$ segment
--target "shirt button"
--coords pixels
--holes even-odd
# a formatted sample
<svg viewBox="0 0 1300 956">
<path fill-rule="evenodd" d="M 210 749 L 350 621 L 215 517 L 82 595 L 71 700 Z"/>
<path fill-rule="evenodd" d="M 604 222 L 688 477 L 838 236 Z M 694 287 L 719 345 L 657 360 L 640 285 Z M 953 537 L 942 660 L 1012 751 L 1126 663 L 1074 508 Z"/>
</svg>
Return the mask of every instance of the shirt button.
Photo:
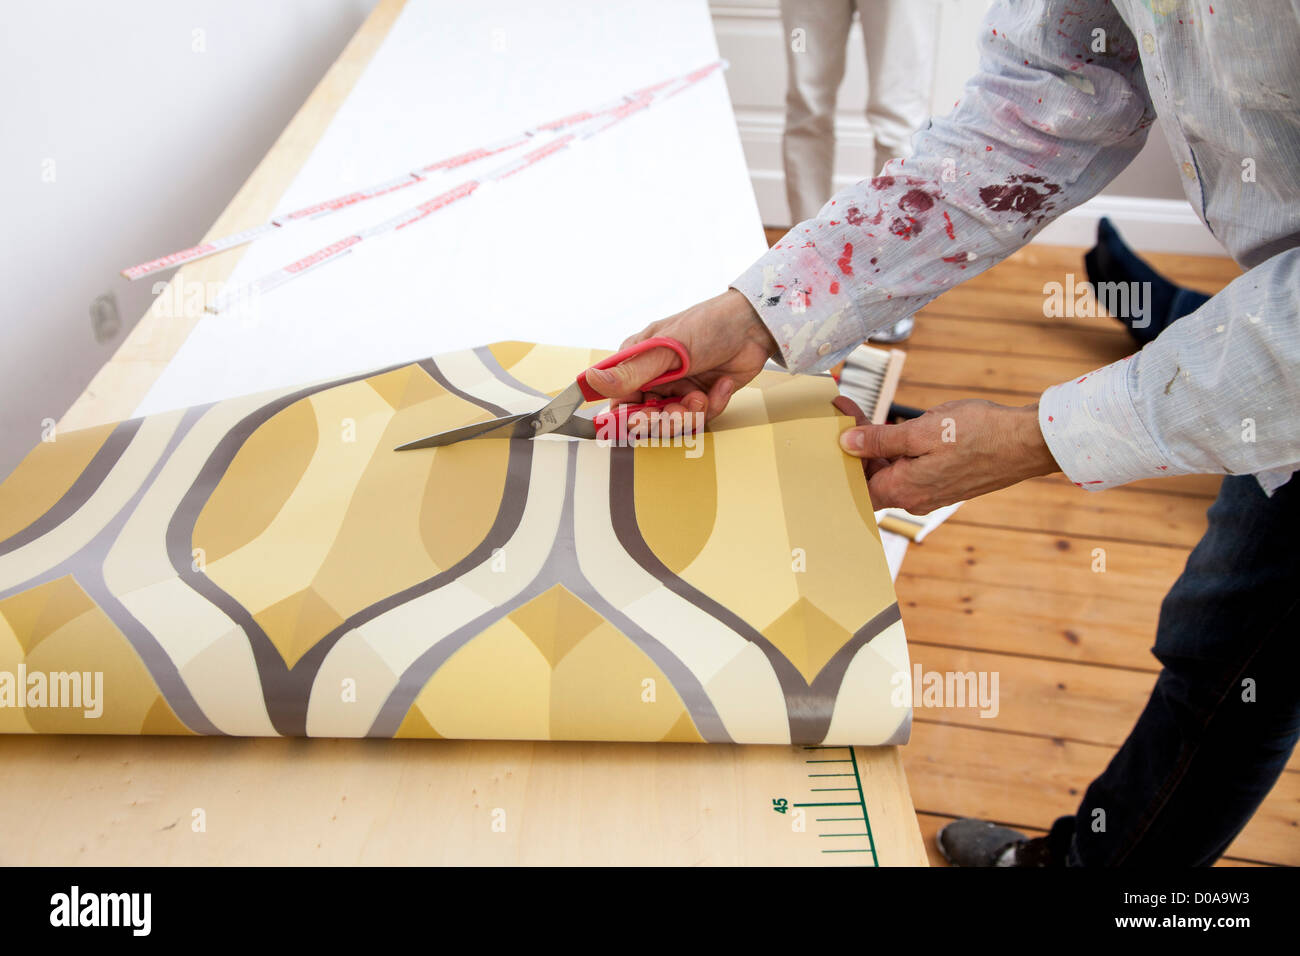
<svg viewBox="0 0 1300 956">
<path fill-rule="evenodd" d="M 1195 170 L 1192 163 L 1184 161 L 1181 168 L 1183 173 L 1189 180 L 1195 178 Z"/>
<path fill-rule="evenodd" d="M 1142 37 L 1142 43 L 1143 47 L 1147 53 L 1154 53 L 1155 49 L 1155 41 L 1153 35 L 1147 31 Z"/>
<path fill-rule="evenodd" d="M 831 345 L 828 343 L 824 343 L 818 348 L 817 352 L 819 356 L 824 356 L 830 353 L 831 349 Z"/>
</svg>

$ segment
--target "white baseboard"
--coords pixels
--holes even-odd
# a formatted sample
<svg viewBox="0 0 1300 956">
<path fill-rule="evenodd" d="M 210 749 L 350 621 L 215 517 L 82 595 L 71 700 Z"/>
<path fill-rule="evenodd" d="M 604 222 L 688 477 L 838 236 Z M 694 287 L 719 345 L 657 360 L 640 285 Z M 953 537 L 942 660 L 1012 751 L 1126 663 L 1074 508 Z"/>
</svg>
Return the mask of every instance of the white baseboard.
<svg viewBox="0 0 1300 956">
<path fill-rule="evenodd" d="M 1097 221 L 1103 217 L 1109 218 L 1130 246 L 1141 251 L 1223 256 L 1227 253 L 1185 200 L 1164 200 L 1125 196 L 1099 195 L 1070 211 L 1049 225 L 1033 239 L 1037 243 L 1078 246 L 1091 246 L 1095 243 Z"/>
<path fill-rule="evenodd" d="M 1049 225 L 1033 239 L 1035 243 L 1089 247 L 1095 242 L 1097 220 L 1108 217 L 1131 246 L 1140 251 L 1223 256 L 1226 252 L 1184 200 L 1161 200 L 1136 197 L 1100 195 L 1070 211 Z M 764 223 L 778 226 L 789 221 L 784 188 L 784 176 L 779 170 L 750 169 L 751 179 Z M 850 177 L 837 177 L 833 187 L 838 190 L 857 181 Z"/>
<path fill-rule="evenodd" d="M 789 208 L 785 193 L 785 179 L 781 172 L 772 170 L 750 169 L 751 180 L 763 224 L 768 227 L 781 227 L 790 225 Z"/>
</svg>

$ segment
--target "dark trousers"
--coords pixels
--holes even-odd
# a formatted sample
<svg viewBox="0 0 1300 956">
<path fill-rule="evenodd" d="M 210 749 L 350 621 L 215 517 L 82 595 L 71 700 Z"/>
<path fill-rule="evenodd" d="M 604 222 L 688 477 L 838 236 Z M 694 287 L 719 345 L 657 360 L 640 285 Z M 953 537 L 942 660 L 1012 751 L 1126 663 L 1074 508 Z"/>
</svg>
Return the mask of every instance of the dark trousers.
<svg viewBox="0 0 1300 956">
<path fill-rule="evenodd" d="M 1153 652 L 1163 667 L 1144 711 L 1109 766 L 1088 788 L 1075 815 L 1057 819 L 1048 838 L 1053 857 L 1066 864 L 1099 866 L 1208 865 L 1218 859 L 1255 812 L 1281 773 L 1300 735 L 1300 475 L 1267 497 L 1252 476 L 1227 477 L 1208 514 L 1209 526 L 1162 605 Z"/>
</svg>

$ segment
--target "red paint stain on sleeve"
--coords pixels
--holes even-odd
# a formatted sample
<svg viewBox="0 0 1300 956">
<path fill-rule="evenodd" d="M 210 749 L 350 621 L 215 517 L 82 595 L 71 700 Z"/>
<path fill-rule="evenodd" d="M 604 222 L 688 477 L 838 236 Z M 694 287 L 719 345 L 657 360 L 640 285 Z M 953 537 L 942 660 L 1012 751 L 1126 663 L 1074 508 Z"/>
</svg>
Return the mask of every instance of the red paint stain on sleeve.
<svg viewBox="0 0 1300 956">
<path fill-rule="evenodd" d="M 840 284 L 836 281 L 832 281 L 829 287 L 830 294 L 838 294 L 840 290 Z"/>
<path fill-rule="evenodd" d="M 929 210 L 933 205 L 933 198 L 927 193 L 920 189 L 910 189 L 899 201 L 899 209 L 905 212 L 918 214 Z"/>
<path fill-rule="evenodd" d="M 948 213 L 943 211 L 943 217 L 945 221 L 945 230 L 947 235 L 950 240 L 955 240 L 955 232 L 954 227 Z"/>
<path fill-rule="evenodd" d="M 837 264 L 843 274 L 853 276 L 853 270 L 851 260 L 853 249 L 852 244 L 846 242 L 843 249 L 841 257 L 837 260 Z"/>
<path fill-rule="evenodd" d="M 922 231 L 921 224 L 913 217 L 908 216 L 896 218 L 890 223 L 890 232 L 904 240 L 909 240 L 915 235 L 919 235 Z"/>
<path fill-rule="evenodd" d="M 878 210 L 874 217 L 869 218 L 857 207 L 850 207 L 846 210 L 845 219 L 850 225 L 857 226 L 861 226 L 865 223 L 875 224 L 879 224 L 883 217 L 883 210 Z"/>
</svg>

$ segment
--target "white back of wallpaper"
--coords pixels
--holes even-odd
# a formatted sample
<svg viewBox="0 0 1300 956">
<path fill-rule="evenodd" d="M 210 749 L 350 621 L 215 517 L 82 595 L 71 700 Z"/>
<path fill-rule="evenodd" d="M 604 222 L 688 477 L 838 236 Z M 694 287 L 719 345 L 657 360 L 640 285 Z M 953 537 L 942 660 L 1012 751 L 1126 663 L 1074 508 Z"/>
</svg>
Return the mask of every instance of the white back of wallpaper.
<svg viewBox="0 0 1300 956">
<path fill-rule="evenodd" d="M 612 349 L 644 325 L 718 292 L 766 249 L 723 75 L 716 73 L 694 87 L 397 233 L 366 240 L 346 255 L 263 295 L 251 313 L 205 314 L 136 411 L 140 415 L 350 373 L 505 339 Z M 563 4 L 523 0 L 410 0 L 276 209 L 280 214 L 402 173 L 713 61 L 718 54 L 705 0 L 567 0 Z M 384 220 L 522 153 L 516 150 L 269 237 L 248 246 L 226 289 L 254 280 L 353 232 Z M 240 119 L 234 115 L 214 121 L 212 135 Z"/>
</svg>

